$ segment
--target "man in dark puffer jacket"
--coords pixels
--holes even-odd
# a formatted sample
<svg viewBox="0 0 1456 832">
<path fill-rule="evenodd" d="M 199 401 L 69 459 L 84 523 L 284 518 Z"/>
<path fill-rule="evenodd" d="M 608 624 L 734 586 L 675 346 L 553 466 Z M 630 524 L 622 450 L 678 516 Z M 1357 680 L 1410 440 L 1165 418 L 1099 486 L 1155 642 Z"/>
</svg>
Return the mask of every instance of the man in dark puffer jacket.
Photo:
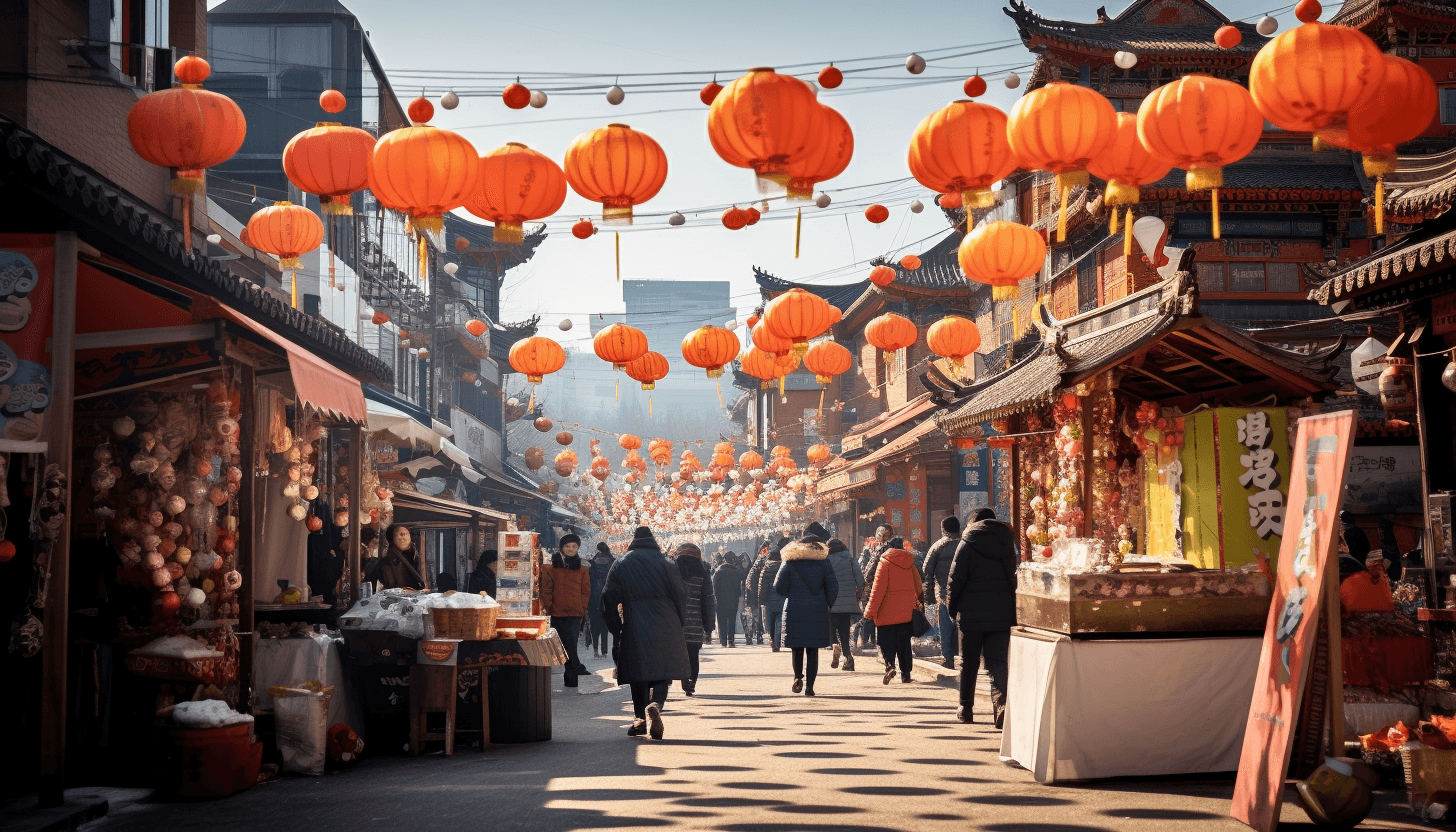
<svg viewBox="0 0 1456 832">
<path fill-rule="evenodd" d="M 958 647 L 957 628 L 946 605 L 951 562 L 959 543 L 961 528 L 957 518 L 952 514 L 941 521 L 942 536 L 931 546 L 924 559 L 921 570 L 925 585 L 925 603 L 927 607 L 937 605 L 937 619 L 944 667 L 953 669 Z"/>
<path fill-rule="evenodd" d="M 983 655 L 990 676 L 994 725 L 999 729 L 1003 725 L 1007 685 L 1010 628 L 1016 624 L 1016 573 L 1019 563 L 1014 532 L 1007 524 L 997 521 L 991 508 L 982 508 L 975 516 L 975 521 L 964 531 L 952 563 L 948 587 L 948 605 L 957 617 L 961 642 L 960 704 L 958 719 L 968 723 L 973 721 L 973 698 L 980 661 Z"/>
</svg>

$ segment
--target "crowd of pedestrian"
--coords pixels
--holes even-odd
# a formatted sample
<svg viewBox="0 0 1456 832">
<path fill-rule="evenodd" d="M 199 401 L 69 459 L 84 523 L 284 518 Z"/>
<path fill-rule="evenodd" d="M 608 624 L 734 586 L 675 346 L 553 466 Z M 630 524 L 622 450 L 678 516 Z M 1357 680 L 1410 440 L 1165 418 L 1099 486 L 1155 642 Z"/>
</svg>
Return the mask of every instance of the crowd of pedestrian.
<svg viewBox="0 0 1456 832">
<path fill-rule="evenodd" d="M 761 542 L 755 554 L 718 551 L 710 560 L 695 542 L 679 542 L 669 557 L 647 526 L 638 527 L 620 559 L 602 542 L 588 562 L 579 557 L 580 538 L 566 534 L 540 577 L 541 602 L 567 649 L 566 685 L 589 672 L 578 656 L 580 640 L 591 644 L 594 657 L 612 656 L 617 683 L 630 688 L 634 715 L 628 736 L 664 737 L 663 712 L 671 682 L 678 681 L 687 697 L 698 693 L 701 648 L 716 636 L 722 648 L 744 645 L 768 643 L 773 653 L 789 648 L 792 693 L 814 697 L 821 649 L 831 649 L 830 668 L 854 672 L 856 649 L 878 647 L 885 684 L 913 682 L 913 639 L 938 634 L 943 666 L 960 669 L 958 719 L 972 723 L 974 692 L 982 662 L 990 678 L 992 721 L 999 729 L 1005 719 L 1009 633 L 1015 622 L 1015 574 L 1019 561 L 1014 532 L 989 509 L 980 509 L 964 527 L 954 515 L 942 520 L 940 537 L 928 546 L 919 539 L 909 544 L 887 524 L 879 526 L 857 556 L 816 522 L 794 535 L 778 535 Z M 494 583 L 484 556 L 467 583 L 471 587 Z"/>
</svg>

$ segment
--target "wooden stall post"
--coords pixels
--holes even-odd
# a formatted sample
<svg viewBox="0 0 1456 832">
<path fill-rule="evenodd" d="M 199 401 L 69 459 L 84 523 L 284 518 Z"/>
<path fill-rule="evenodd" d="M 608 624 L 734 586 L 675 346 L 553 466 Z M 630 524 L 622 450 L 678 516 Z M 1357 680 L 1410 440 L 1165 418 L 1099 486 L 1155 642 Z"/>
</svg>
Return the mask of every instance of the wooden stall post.
<svg viewBox="0 0 1456 832">
<path fill-rule="evenodd" d="M 257 477 L 256 450 L 266 414 L 261 413 L 256 389 L 254 366 L 241 364 L 239 412 L 244 425 L 239 431 L 239 456 L 243 480 L 238 492 L 238 523 L 236 533 L 242 541 L 234 550 L 240 553 L 234 565 L 243 576 L 241 594 L 238 599 L 239 615 L 238 633 L 239 643 L 239 706 L 251 701 L 251 690 L 255 620 L 256 578 L 256 561 L 262 538 L 258 493 L 261 484 Z"/>
<path fill-rule="evenodd" d="M 346 604 L 351 606 L 362 598 L 362 549 L 361 542 L 364 470 L 364 433 L 360 426 L 351 424 L 348 430 L 349 452 L 348 462 L 351 474 L 348 485 L 350 506 L 347 525 L 348 547 L 346 566 L 350 589 Z"/>
<path fill-rule="evenodd" d="M 54 240 L 53 297 L 51 351 L 51 400 L 46 420 L 48 429 L 46 463 L 58 465 L 65 482 L 62 494 L 63 520 L 58 527 L 50 556 L 43 621 L 40 748 L 41 778 L 39 804 L 48 807 L 63 805 L 66 735 L 68 640 L 69 539 L 72 516 L 72 451 L 73 441 L 75 310 L 77 286 L 78 237 L 74 231 L 57 231 Z"/>
</svg>

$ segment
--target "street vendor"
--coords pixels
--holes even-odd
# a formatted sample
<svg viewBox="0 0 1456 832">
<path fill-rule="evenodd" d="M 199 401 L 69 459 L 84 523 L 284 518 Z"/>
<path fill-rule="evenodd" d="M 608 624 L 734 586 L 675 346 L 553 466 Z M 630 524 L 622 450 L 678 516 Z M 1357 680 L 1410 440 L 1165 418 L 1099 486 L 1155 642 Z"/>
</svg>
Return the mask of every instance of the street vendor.
<svg viewBox="0 0 1456 832">
<path fill-rule="evenodd" d="M 1346 615 L 1361 613 L 1389 613 L 1395 610 L 1390 584 L 1386 574 L 1390 562 L 1384 558 L 1382 549 L 1369 550 L 1365 558 L 1365 569 L 1342 578 L 1340 585 L 1341 608 Z"/>
<path fill-rule="evenodd" d="M 400 588 L 421 590 L 425 588 L 425 582 L 422 576 L 420 554 L 413 541 L 411 531 L 402 524 L 393 524 L 387 528 L 384 537 L 384 553 L 381 557 L 370 558 L 364 565 L 365 580 L 377 582 L 385 589 Z"/>
<path fill-rule="evenodd" d="M 561 537 L 560 551 L 552 556 L 550 565 L 541 569 L 539 594 L 542 608 L 551 618 L 552 625 L 557 631 L 568 653 L 568 661 L 564 671 L 564 682 L 567 687 L 576 687 L 576 677 L 590 673 L 578 657 L 580 629 L 592 594 L 590 573 L 579 556 L 580 538 L 573 533 Z"/>
</svg>

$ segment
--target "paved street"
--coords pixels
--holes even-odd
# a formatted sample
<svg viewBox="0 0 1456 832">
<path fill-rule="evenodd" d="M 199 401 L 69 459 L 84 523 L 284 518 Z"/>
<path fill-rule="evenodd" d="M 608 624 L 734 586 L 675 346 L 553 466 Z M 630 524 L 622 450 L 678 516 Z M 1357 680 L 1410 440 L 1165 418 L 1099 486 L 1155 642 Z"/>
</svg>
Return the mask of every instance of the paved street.
<svg viewBox="0 0 1456 832">
<path fill-rule="evenodd" d="M 99 832 L 214 827 L 235 830 L 483 829 L 556 830 L 669 826 L 725 830 L 1049 830 L 1057 832 L 1088 830 L 1246 829 L 1227 817 L 1233 777 L 1041 786 L 1022 769 L 998 761 L 999 733 L 987 725 L 963 725 L 954 720 L 955 690 L 931 683 L 881 685 L 878 661 L 861 656 L 856 674 L 827 669 L 827 650 L 815 700 L 792 695 L 788 651 L 774 655 L 765 647 L 727 649 L 705 647 L 699 696 L 688 700 L 675 688 L 668 707 L 664 741 L 627 738 L 630 704 L 626 688 L 610 688 L 600 679 L 583 680 L 582 693 L 562 689 L 556 676 L 555 739 L 550 743 L 458 751 L 455 757 L 371 758 L 350 772 L 318 778 L 284 777 L 223 802 L 181 804 L 144 802 L 116 808 L 110 816 L 85 828 Z M 1401 794 L 1388 791 L 1363 829 L 1416 829 Z M 1284 830 L 1310 826 L 1299 808 L 1286 802 Z M 984 696 L 976 717 L 988 720 Z"/>
</svg>

